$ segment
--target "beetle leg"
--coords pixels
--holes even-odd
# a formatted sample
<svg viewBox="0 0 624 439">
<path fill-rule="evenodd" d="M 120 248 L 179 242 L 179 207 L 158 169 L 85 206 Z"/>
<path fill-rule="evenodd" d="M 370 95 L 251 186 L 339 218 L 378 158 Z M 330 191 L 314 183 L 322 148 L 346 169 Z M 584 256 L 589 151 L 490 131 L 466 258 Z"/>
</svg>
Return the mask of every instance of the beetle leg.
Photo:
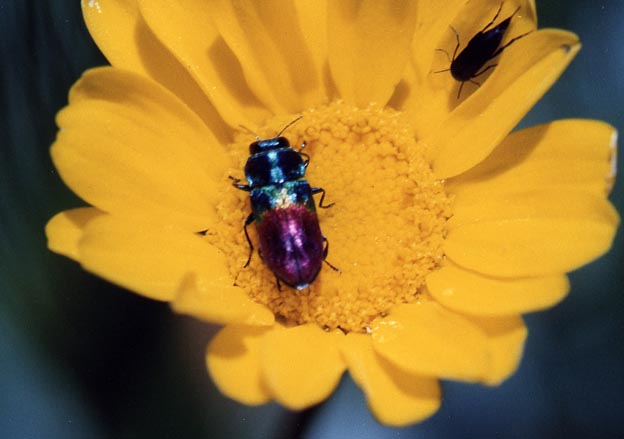
<svg viewBox="0 0 624 439">
<path fill-rule="evenodd" d="M 275 275 L 277 289 L 281 292 L 282 290 L 280 279 Z"/>
<path fill-rule="evenodd" d="M 302 152 L 303 149 L 307 146 L 307 142 L 304 140 L 299 148 L 298 152 L 300 156 L 304 157 L 304 166 L 306 169 L 309 164 L 310 160 L 310 156 L 307 154 Z"/>
<path fill-rule="evenodd" d="M 249 245 L 249 255 L 248 259 L 243 268 L 247 268 L 249 266 L 250 262 L 253 252 L 254 248 L 250 238 L 246 227 L 254 221 L 254 216 L 252 212 L 247 218 L 244 225 L 244 233 L 246 238 Z"/>
<path fill-rule="evenodd" d="M 253 252 L 254 248 L 250 238 L 247 231 L 247 227 L 254 219 L 253 213 L 247 217 L 247 218 L 244 224 L 244 233 L 248 243 L 250 249 L 249 256 L 246 262 L 243 267 L 243 269 L 247 268 L 249 266 L 250 262 Z M 233 285 L 235 286 L 239 285 L 237 283 L 238 276 L 239 278 L 240 270 L 239 272 L 236 276 Z"/>
<path fill-rule="evenodd" d="M 325 246 L 323 250 L 323 262 L 325 263 L 336 272 L 341 272 L 340 269 L 335 266 L 326 260 L 328 254 L 329 244 L 328 240 L 324 235 L 323 237 L 323 241 L 325 244 Z"/>
<path fill-rule="evenodd" d="M 456 46 L 454 50 L 452 58 L 451 58 L 446 50 L 442 49 L 435 49 L 436 51 L 440 51 L 445 53 L 450 63 L 452 64 L 456 57 L 456 55 L 460 45 L 460 39 L 458 31 L 452 26 L 448 26 L 452 29 L 456 37 Z M 450 66 L 448 69 L 446 69 L 434 71 L 431 73 L 439 73 L 446 72 L 451 70 Z"/>
<path fill-rule="evenodd" d="M 488 66 L 480 72 L 477 73 L 471 78 L 475 78 L 480 76 L 484 74 L 484 73 L 497 66 L 497 64 L 493 64 Z M 471 81 L 471 82 L 475 83 L 472 81 Z"/>
<path fill-rule="evenodd" d="M 504 45 L 496 50 L 489 59 L 492 59 L 499 55 L 503 50 L 511 45 L 511 44 L 519 39 L 524 37 L 529 34 L 533 32 L 534 31 L 530 31 L 523 34 L 513 38 L 508 42 Z"/>
<path fill-rule="evenodd" d="M 312 188 L 311 190 L 313 195 L 319 193 L 323 194 L 322 195 L 319 203 L 319 207 L 322 208 L 328 208 L 332 207 L 335 203 L 331 203 L 328 205 L 323 205 L 323 203 L 325 196 L 326 193 L 324 189 L 320 188 Z"/>
<path fill-rule="evenodd" d="M 238 183 L 241 181 L 240 179 L 229 176 L 229 179 L 233 181 L 232 185 L 238 189 L 243 190 L 248 192 L 252 190 L 252 188 L 248 185 Z"/>
<path fill-rule="evenodd" d="M 456 39 L 456 46 L 453 53 L 452 61 L 454 61 L 456 59 L 456 55 L 459 47 L 460 47 L 460 39 L 458 31 L 452 26 L 449 26 L 453 31 L 455 33 Z"/>
<path fill-rule="evenodd" d="M 457 99 L 459 99 L 461 94 L 462 89 L 465 82 L 466 81 L 462 81 L 460 84 L 459 91 L 458 89 Z"/>
<path fill-rule="evenodd" d="M 308 154 L 301 152 L 299 152 L 300 156 L 304 157 L 304 167 L 307 168 L 309 164 L 310 160 L 310 156 Z"/>
<path fill-rule="evenodd" d="M 463 85 L 467 82 L 469 82 L 476 85 L 478 87 L 480 87 L 481 84 L 480 83 L 473 80 L 474 79 L 470 79 L 467 81 L 462 81 L 457 95 L 457 99 L 459 99 L 461 94 L 461 89 L 462 91 Z"/>
</svg>

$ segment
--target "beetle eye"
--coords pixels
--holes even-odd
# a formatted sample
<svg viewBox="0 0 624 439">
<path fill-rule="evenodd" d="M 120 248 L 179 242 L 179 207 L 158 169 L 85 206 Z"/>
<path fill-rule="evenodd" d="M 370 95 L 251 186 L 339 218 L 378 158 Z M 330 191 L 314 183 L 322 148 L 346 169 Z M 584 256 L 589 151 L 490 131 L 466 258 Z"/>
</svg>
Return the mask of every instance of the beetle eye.
<svg viewBox="0 0 624 439">
<path fill-rule="evenodd" d="M 256 142 L 251 143 L 249 147 L 249 154 L 252 155 L 253 155 L 261 151 L 262 149 L 260 145 L 259 146 L 260 141 L 256 141 Z"/>
</svg>

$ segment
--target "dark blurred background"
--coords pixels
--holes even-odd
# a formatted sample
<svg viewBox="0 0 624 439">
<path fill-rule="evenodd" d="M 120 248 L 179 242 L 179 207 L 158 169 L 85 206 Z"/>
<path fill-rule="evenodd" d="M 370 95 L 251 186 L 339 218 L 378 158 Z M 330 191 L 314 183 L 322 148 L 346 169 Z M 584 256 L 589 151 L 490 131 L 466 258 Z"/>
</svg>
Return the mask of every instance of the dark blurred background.
<svg viewBox="0 0 624 439">
<path fill-rule="evenodd" d="M 0 438 L 265 438 L 282 437 L 329 438 L 464 438 L 597 438 L 624 437 L 624 249 L 621 228 L 610 254 L 572 274 L 572 294 L 554 309 L 526 317 L 531 332 L 519 372 L 498 388 L 445 382 L 443 406 L 437 415 L 423 423 L 399 430 L 379 426 L 368 413 L 363 396 L 347 376 L 335 394 L 320 407 L 298 415 L 273 404 L 257 408 L 244 407 L 219 395 L 204 369 L 204 349 L 216 328 L 173 314 L 167 306 L 128 293 L 82 271 L 77 264 L 47 251 L 42 227 L 58 211 L 83 205 L 61 182 L 50 161 L 48 149 L 55 136 L 54 114 L 66 103 L 67 90 L 85 69 L 106 63 L 85 30 L 78 0 L 0 0 L 0 140 Z M 570 117 L 602 119 L 624 130 L 624 87 L 619 77 L 624 70 L 624 3 L 620 0 L 537 0 L 541 27 L 557 27 L 578 32 L 585 47 L 560 80 L 525 119 L 522 126 Z M 619 180 L 611 196 L 619 211 L 624 213 L 624 184 Z"/>
</svg>

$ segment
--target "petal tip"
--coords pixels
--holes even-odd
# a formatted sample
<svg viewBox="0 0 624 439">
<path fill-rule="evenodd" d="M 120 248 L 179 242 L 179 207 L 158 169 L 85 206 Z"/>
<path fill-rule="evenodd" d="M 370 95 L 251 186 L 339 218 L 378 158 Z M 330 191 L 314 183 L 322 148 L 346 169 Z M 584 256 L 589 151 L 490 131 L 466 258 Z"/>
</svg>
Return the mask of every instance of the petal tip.
<svg viewBox="0 0 624 439">
<path fill-rule="evenodd" d="M 617 153 L 618 135 L 618 131 L 614 130 L 611 137 L 609 145 L 609 173 L 606 178 L 606 189 L 608 195 L 613 188 L 617 174 Z"/>
<path fill-rule="evenodd" d="M 171 309 L 177 313 L 190 315 L 205 321 L 218 324 L 240 324 L 252 326 L 272 326 L 275 322 L 275 316 L 266 307 L 253 301 L 239 288 L 233 285 L 228 285 L 223 282 L 208 281 L 194 273 L 189 273 L 182 280 L 177 293 L 171 302 Z"/>
</svg>

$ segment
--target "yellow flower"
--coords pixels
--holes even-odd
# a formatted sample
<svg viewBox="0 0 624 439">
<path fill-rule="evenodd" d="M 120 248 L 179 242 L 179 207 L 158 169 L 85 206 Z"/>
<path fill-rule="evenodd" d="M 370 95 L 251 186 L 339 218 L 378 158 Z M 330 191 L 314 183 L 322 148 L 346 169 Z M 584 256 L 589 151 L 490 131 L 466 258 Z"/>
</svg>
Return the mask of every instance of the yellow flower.
<svg viewBox="0 0 624 439">
<path fill-rule="evenodd" d="M 462 46 L 495 15 L 501 0 L 390 1 L 220 0 L 82 0 L 84 14 L 90 33 L 113 66 L 87 71 L 71 90 L 68 106 L 58 114 L 59 133 L 51 154 L 64 182 L 91 206 L 62 212 L 46 225 L 50 249 L 78 261 L 85 269 L 146 297 L 170 302 L 174 310 L 225 326 L 214 338 L 207 351 L 208 370 L 223 394 L 249 405 L 275 400 L 292 409 L 303 409 L 326 399 L 347 369 L 363 391 L 374 414 L 383 424 L 404 425 L 432 416 L 440 404 L 439 378 L 498 384 L 516 369 L 527 333 L 520 314 L 551 307 L 568 293 L 566 273 L 594 259 L 609 249 L 620 217 L 606 198 L 614 180 L 615 129 L 599 121 L 563 120 L 511 133 L 515 125 L 563 71 L 581 46 L 574 34 L 554 29 L 537 30 L 533 1 L 504 1 L 498 23 L 519 7 L 502 42 L 533 30 L 506 48 L 487 75 L 477 77 L 480 87 L 466 82 L 458 99 L 459 84 L 445 69 L 455 47 L 457 30 Z M 274 276 L 257 255 L 243 268 L 249 251 L 242 227 L 250 211 L 248 193 L 234 189 L 228 177 L 242 178 L 252 132 L 270 138 L 300 114 L 304 117 L 284 133 L 295 148 L 305 142 L 310 161 L 305 178 L 325 190 L 330 209 L 318 209 L 320 224 L 331 245 L 328 259 L 341 273 L 325 268 L 307 290 L 277 289 Z M 253 242 L 257 242 L 254 226 L 248 228 Z"/>
</svg>

